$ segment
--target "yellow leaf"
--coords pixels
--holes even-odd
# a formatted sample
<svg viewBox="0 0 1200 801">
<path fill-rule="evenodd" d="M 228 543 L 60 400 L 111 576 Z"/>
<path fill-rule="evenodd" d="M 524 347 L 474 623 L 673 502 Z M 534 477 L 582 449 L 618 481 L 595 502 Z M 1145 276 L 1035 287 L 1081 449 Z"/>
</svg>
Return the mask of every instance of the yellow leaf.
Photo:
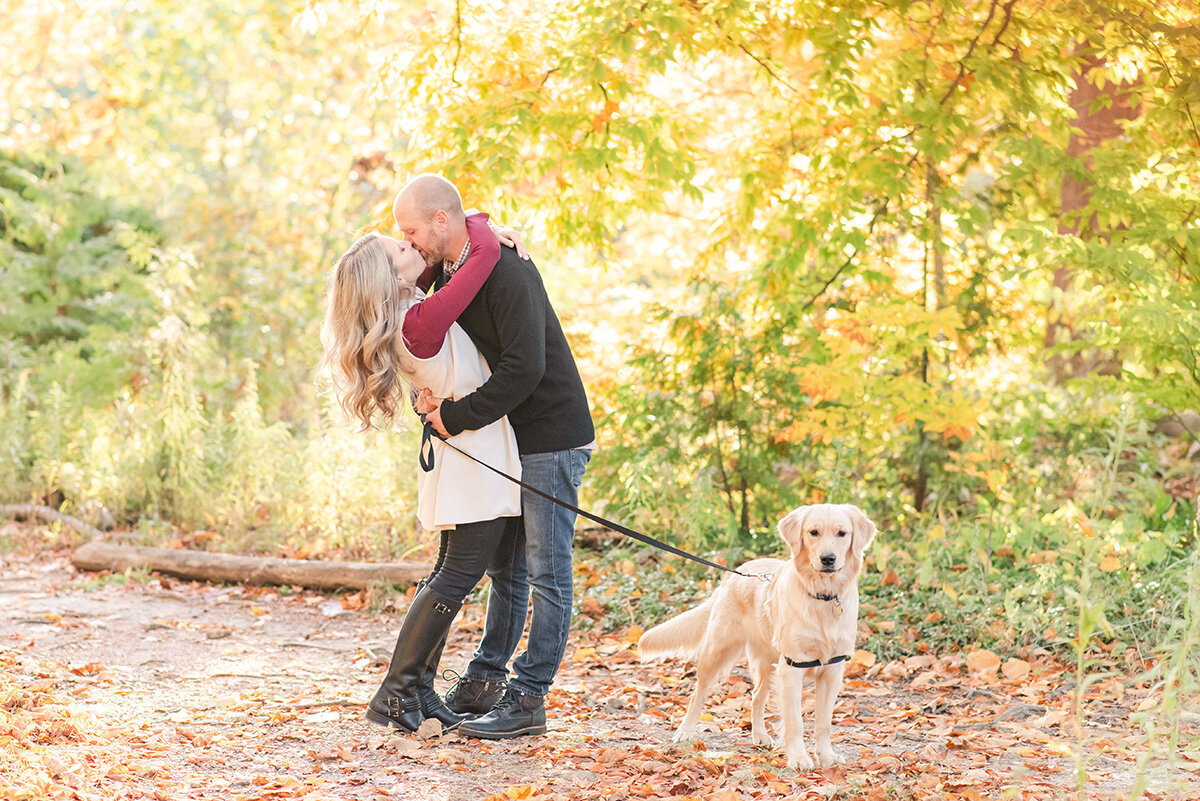
<svg viewBox="0 0 1200 801">
<path fill-rule="evenodd" d="M 1122 561 L 1116 556 L 1111 554 L 1102 558 L 1099 565 L 1100 570 L 1104 572 L 1113 572 L 1119 569 L 1122 565 Z"/>
<path fill-rule="evenodd" d="M 877 657 L 874 653 L 861 649 L 857 649 L 853 654 L 849 660 L 851 664 L 860 665 L 865 668 L 871 668 L 876 662 Z"/>
<path fill-rule="evenodd" d="M 958 600 L 958 594 L 948 583 L 943 583 L 942 590 L 953 600 Z"/>
<path fill-rule="evenodd" d="M 928 532 L 927 539 L 932 540 L 938 540 L 945 537 L 945 531 L 943 525 L 937 524 L 932 527 Z"/>
</svg>

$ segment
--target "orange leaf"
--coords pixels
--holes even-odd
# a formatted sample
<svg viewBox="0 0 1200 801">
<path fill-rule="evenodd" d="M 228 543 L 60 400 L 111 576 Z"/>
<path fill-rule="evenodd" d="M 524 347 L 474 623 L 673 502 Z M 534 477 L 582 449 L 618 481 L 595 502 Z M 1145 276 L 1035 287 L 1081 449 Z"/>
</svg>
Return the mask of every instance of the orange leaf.
<svg viewBox="0 0 1200 801">
<path fill-rule="evenodd" d="M 1017 681 L 1022 679 L 1029 675 L 1031 668 L 1031 664 L 1023 660 L 1014 658 L 1005 662 L 1002 668 L 1002 672 L 1006 679 Z"/>
<path fill-rule="evenodd" d="M 1000 666 L 1001 661 L 999 656 L 993 652 L 981 649 L 968 653 L 966 658 L 968 670 L 972 673 L 994 674 Z"/>
</svg>

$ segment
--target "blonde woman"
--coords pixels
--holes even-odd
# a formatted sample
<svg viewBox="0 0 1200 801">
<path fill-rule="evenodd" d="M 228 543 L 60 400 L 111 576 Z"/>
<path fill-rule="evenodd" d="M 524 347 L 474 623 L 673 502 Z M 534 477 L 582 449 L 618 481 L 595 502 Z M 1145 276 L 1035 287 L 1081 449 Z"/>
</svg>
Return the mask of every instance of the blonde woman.
<svg viewBox="0 0 1200 801">
<path fill-rule="evenodd" d="M 328 368 L 342 409 L 368 429 L 393 418 L 399 405 L 409 403 L 409 386 L 441 398 L 462 398 L 488 380 L 489 366 L 463 330 L 454 322 L 488 279 L 500 255 L 500 245 L 484 214 L 466 217 L 469 240 L 458 269 L 443 287 L 427 298 L 417 285 L 428 264 L 412 243 L 372 233 L 361 238 L 338 260 L 328 285 L 326 314 L 321 336 L 325 351 L 322 365 Z M 520 488 L 435 440 L 433 470 L 418 472 L 418 518 L 424 528 L 442 532 L 435 571 L 421 584 L 405 616 L 386 677 L 368 705 L 367 720 L 415 732 L 424 719 L 434 717 L 450 728 L 468 717 L 451 711 L 433 689 L 433 681 L 450 626 L 468 593 L 476 585 L 493 559 L 512 560 L 500 550 L 514 548 L 515 538 L 505 532 L 510 520 L 521 514 Z M 521 467 L 514 432 L 506 416 L 488 426 L 451 437 L 453 445 L 519 479 Z"/>
</svg>

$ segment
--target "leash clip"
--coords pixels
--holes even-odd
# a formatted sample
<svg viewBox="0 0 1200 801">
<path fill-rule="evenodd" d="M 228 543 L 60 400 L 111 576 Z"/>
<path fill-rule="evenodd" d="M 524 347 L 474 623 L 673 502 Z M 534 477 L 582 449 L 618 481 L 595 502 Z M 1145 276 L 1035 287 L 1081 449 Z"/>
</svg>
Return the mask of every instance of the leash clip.
<svg viewBox="0 0 1200 801">
<path fill-rule="evenodd" d="M 741 575 L 757 579 L 765 583 L 769 583 L 773 576 L 769 574 L 759 573 L 741 573 Z"/>
</svg>

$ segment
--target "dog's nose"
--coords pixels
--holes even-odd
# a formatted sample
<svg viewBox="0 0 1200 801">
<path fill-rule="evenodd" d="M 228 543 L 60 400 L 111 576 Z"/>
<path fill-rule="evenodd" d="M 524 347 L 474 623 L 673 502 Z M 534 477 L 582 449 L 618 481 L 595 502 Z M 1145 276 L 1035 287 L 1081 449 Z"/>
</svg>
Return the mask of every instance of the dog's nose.
<svg viewBox="0 0 1200 801">
<path fill-rule="evenodd" d="M 823 567 L 834 567 L 837 559 L 836 555 L 832 553 L 823 553 L 820 557 L 820 561 Z"/>
</svg>

